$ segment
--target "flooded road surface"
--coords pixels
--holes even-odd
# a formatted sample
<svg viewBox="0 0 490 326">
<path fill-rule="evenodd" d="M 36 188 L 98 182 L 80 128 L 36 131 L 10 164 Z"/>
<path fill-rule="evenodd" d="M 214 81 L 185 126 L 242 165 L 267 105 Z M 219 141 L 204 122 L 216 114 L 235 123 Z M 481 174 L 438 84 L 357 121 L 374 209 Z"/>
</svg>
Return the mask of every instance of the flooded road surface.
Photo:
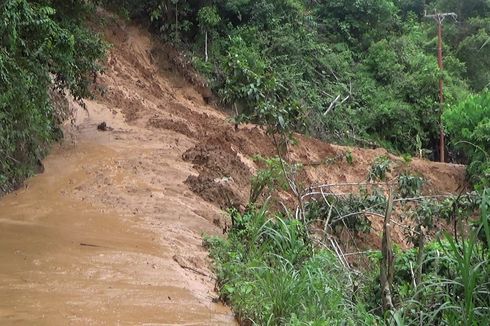
<svg viewBox="0 0 490 326">
<path fill-rule="evenodd" d="M 67 125 L 63 144 L 55 146 L 45 161 L 45 173 L 29 179 L 25 187 L 0 199 L 0 325 L 227 325 L 235 323 L 231 310 L 216 302 L 215 283 L 207 252 L 202 245 L 202 234 L 221 235 L 225 217 L 223 212 L 190 191 L 185 182 L 189 176 L 198 174 L 192 164 L 183 161 L 182 155 L 197 142 L 210 126 L 205 125 L 198 131 L 189 129 L 191 119 L 200 122 L 213 119 L 222 124 L 228 124 L 226 117 L 210 107 L 194 103 L 203 103 L 202 97 L 182 79 L 164 69 L 152 53 L 155 45 L 147 33 L 107 16 L 102 30 L 108 42 L 112 43 L 104 74 L 100 76 L 94 89 L 97 100 L 86 101 L 86 110 L 70 102 L 75 119 Z M 108 125 L 107 131 L 100 131 L 97 127 L 102 121 Z"/>
<path fill-rule="evenodd" d="M 184 203 L 194 199 L 181 182 L 190 167 L 171 167 L 163 162 L 179 156 L 157 140 L 141 142 L 144 131 L 118 128 L 114 116 L 110 121 L 116 128 L 111 135 L 96 131 L 96 122 L 103 118 L 110 118 L 93 102 L 91 116 L 83 118 L 76 144 L 68 143 L 55 149 L 45 161 L 45 173 L 29 180 L 25 188 L 10 194 L 0 200 L 0 324 L 37 325 L 169 325 L 176 324 L 199 325 L 233 324 L 233 318 L 229 310 L 221 305 L 213 303 L 216 294 L 212 292 L 214 281 L 208 267 L 198 231 L 215 234 L 214 227 L 191 205 Z M 152 168 L 150 164 L 161 164 L 159 169 Z M 167 182 L 156 181 L 163 176 Z M 159 157 L 149 164 L 152 156 Z"/>
</svg>

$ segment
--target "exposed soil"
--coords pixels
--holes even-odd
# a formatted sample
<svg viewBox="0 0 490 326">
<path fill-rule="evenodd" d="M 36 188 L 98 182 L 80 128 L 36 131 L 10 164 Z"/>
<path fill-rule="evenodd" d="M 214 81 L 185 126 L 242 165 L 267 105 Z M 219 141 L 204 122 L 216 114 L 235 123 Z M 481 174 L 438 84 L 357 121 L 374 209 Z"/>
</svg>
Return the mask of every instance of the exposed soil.
<svg viewBox="0 0 490 326">
<path fill-rule="evenodd" d="M 105 73 L 97 79 L 95 100 L 86 102 L 87 111 L 71 104 L 76 113 L 74 126 L 68 126 L 65 142 L 44 161 L 45 173 L 29 180 L 26 187 L 0 200 L 0 323 L 62 325 L 163 324 L 214 325 L 235 323 L 229 309 L 215 303 L 214 282 L 206 252 L 202 247 L 202 234 L 221 234 L 227 218 L 220 208 L 245 206 L 248 200 L 251 177 L 258 167 L 253 160 L 254 155 L 275 156 L 272 140 L 259 126 L 247 125 L 235 130 L 227 115 L 209 104 L 211 95 L 197 75 L 175 57 L 176 53 L 152 40 L 148 33 L 104 14 L 104 36 L 112 44 Z M 297 134 L 297 144 L 290 147 L 290 160 L 304 164 L 300 180 L 305 187 L 314 184 L 364 181 L 374 158 L 388 153 L 384 150 L 350 148 L 332 145 Z M 409 168 L 428 179 L 427 193 L 453 193 L 464 183 L 464 166 L 435 163 L 414 159 Z M 390 156 L 399 170 L 407 167 L 400 158 Z M 345 154 L 352 151 L 353 165 L 346 163 Z M 106 132 L 96 129 L 101 122 L 106 122 Z"/>
</svg>

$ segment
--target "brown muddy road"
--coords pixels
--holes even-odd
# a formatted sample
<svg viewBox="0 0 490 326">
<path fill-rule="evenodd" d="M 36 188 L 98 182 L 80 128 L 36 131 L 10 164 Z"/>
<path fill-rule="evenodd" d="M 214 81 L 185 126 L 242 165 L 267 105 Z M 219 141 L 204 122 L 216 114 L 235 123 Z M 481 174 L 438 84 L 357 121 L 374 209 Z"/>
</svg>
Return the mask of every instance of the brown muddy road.
<svg viewBox="0 0 490 326">
<path fill-rule="evenodd" d="M 146 34 L 133 27 L 121 27 L 117 24 L 106 33 L 113 44 L 106 74 L 98 84 L 108 96 L 101 96 L 95 101 L 87 101 L 87 111 L 72 105 L 76 113 L 76 121 L 64 143 L 55 147 L 45 162 L 45 173 L 30 179 L 24 188 L 0 199 L 0 325 L 226 325 L 235 323 L 231 311 L 214 300 L 217 296 L 214 290 L 215 279 L 210 270 L 206 251 L 202 246 L 202 234 L 221 234 L 221 229 L 215 225 L 223 213 L 191 192 L 184 183 L 188 176 L 196 173 L 192 166 L 182 160 L 182 155 L 195 141 L 175 131 L 146 127 L 148 119 L 160 116 L 158 107 L 177 104 L 181 99 L 171 94 L 174 83 L 155 75 L 159 68 L 151 63 L 151 42 Z M 103 132 L 97 130 L 97 124 L 104 121 L 114 130 Z M 133 93 L 140 88 L 141 95 Z"/>
</svg>

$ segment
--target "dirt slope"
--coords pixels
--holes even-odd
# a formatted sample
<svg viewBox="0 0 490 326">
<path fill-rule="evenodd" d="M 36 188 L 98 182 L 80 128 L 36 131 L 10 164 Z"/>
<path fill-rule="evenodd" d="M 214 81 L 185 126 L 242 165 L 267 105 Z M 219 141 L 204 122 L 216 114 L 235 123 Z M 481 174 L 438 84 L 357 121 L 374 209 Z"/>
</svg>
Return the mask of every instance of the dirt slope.
<svg viewBox="0 0 490 326">
<path fill-rule="evenodd" d="M 203 88 L 191 84 L 175 69 L 176 55 L 154 42 L 145 31 L 105 16 L 105 38 L 112 44 L 105 74 L 99 77 L 95 89 L 97 99 L 86 102 L 87 111 L 71 104 L 77 115 L 64 144 L 54 150 L 45 162 L 46 173 L 30 180 L 25 188 L 0 200 L 0 324 L 112 325 L 161 324 L 213 325 L 234 323 L 231 312 L 226 308 L 213 302 L 214 277 L 210 271 L 206 253 L 201 244 L 201 233 L 220 234 L 226 218 L 219 207 L 243 205 L 248 200 L 249 181 L 256 168 L 251 158 L 255 155 L 274 156 L 271 140 L 257 126 L 245 126 L 236 132 L 225 114 L 206 104 L 207 95 Z M 301 180 L 305 185 L 364 180 L 371 162 L 386 151 L 351 149 L 327 144 L 298 135 L 299 144 L 293 147 L 291 157 L 306 166 Z M 428 190 L 432 192 L 453 192 L 464 180 L 464 167 L 414 160 L 411 167 L 430 180 Z M 342 158 L 345 151 L 353 151 L 354 165 L 347 165 Z M 97 132 L 97 125 L 104 120 L 111 130 Z"/>
<path fill-rule="evenodd" d="M 202 198 L 222 208 L 247 204 L 251 177 L 257 168 L 252 159 L 257 155 L 265 157 L 276 156 L 276 151 L 270 138 L 260 126 L 248 125 L 235 129 L 226 113 L 206 104 L 207 91 L 197 82 L 196 88 L 195 75 L 187 69 L 182 70 L 173 63 L 182 61 L 175 58 L 177 54 L 153 41 L 148 34 L 136 28 L 115 23 L 105 30 L 107 38 L 114 46 L 108 61 L 108 72 L 99 78 L 97 89 L 102 90 L 99 102 L 123 114 L 128 124 L 158 135 L 168 133 L 175 136 L 174 150 L 179 152 L 183 161 L 192 164 L 193 168 L 185 182 L 191 190 Z M 443 164 L 415 159 L 408 165 L 400 158 L 389 154 L 385 149 L 364 149 L 336 146 L 297 134 L 297 144 L 290 147 L 290 159 L 305 166 L 299 181 L 306 187 L 316 184 L 365 181 L 370 167 L 377 156 L 386 155 L 394 162 L 392 175 L 403 169 L 408 169 L 414 173 L 422 175 L 427 181 L 425 192 L 435 194 L 452 193 L 465 183 L 465 174 L 463 165 Z M 352 152 L 353 164 L 347 164 L 345 157 L 346 152 Z"/>
</svg>

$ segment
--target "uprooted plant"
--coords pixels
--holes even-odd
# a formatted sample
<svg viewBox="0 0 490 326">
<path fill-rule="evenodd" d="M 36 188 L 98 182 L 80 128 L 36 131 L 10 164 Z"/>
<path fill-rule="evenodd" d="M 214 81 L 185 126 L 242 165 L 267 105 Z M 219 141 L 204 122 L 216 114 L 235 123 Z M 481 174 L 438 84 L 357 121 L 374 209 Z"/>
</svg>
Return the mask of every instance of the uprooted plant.
<svg viewBox="0 0 490 326">
<path fill-rule="evenodd" d="M 338 194 L 320 187 L 321 197 L 306 201 L 305 206 L 306 214 L 308 220 L 320 220 L 325 222 L 325 229 L 331 229 L 334 233 L 338 233 L 344 228 L 352 231 L 355 233 L 362 232 L 366 233 L 370 231 L 371 223 L 367 216 L 371 214 L 382 214 L 386 203 L 386 199 L 380 188 L 374 187 L 370 189 L 364 186 L 360 190 L 357 194 L 352 193 L 348 194 Z M 316 193 L 314 191 L 306 194 L 305 199 Z"/>
</svg>

